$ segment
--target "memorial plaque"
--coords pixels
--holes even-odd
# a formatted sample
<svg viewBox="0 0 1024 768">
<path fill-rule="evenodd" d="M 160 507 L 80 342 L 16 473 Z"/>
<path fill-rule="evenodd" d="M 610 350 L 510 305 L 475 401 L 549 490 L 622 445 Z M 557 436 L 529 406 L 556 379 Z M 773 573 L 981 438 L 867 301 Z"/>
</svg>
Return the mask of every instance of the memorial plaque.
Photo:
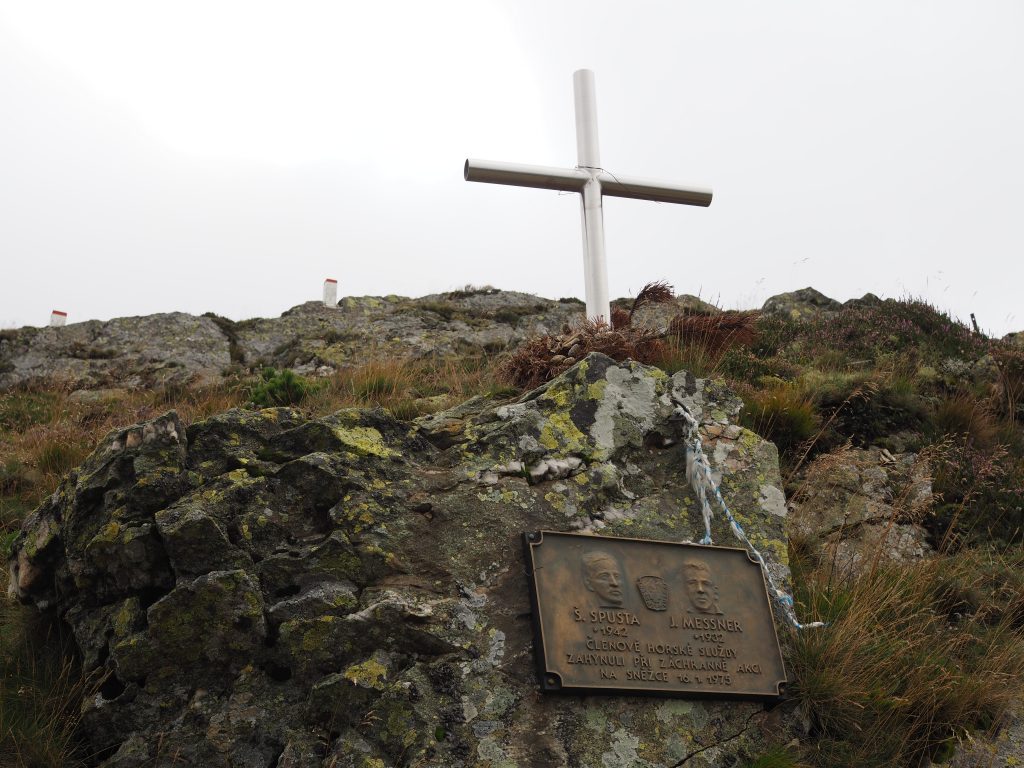
<svg viewBox="0 0 1024 768">
<path fill-rule="evenodd" d="M 786 678 L 762 568 L 742 549 L 542 531 L 523 534 L 535 629 L 535 650 L 541 687 L 543 691 L 641 693 L 691 697 L 778 698 Z"/>
</svg>

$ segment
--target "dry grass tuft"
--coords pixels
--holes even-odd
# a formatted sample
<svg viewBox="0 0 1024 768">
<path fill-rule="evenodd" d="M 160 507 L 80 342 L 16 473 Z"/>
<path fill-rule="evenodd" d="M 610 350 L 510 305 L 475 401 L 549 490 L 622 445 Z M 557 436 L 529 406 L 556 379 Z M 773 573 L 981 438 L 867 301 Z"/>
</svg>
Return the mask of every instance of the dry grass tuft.
<svg viewBox="0 0 1024 768">
<path fill-rule="evenodd" d="M 821 420 L 812 397 L 797 384 L 781 383 L 776 386 L 761 390 L 746 387 L 739 390 L 746 406 L 741 414 L 741 423 L 759 435 L 775 443 L 780 453 L 788 455 L 816 435 L 821 424 Z"/>
<path fill-rule="evenodd" d="M 665 282 L 652 282 L 643 287 L 628 312 L 618 306 L 612 309 L 611 324 L 589 321 L 564 329 L 562 333 L 529 339 L 505 358 L 500 369 L 501 378 L 514 386 L 525 388 L 535 387 L 562 373 L 591 352 L 603 353 L 618 361 L 629 359 L 658 366 L 671 372 L 685 368 L 701 376 L 712 374 L 728 350 L 738 346 L 748 346 L 756 340 L 757 312 L 725 312 L 716 314 L 682 313 L 675 316 L 666 330 L 633 323 L 636 312 L 646 305 L 673 302 L 674 289 Z"/>
<path fill-rule="evenodd" d="M 621 330 L 630 326 L 632 322 L 632 313 L 620 307 L 611 307 L 611 327 L 616 330 Z"/>
<path fill-rule="evenodd" d="M 31 766 L 35 768 L 70 768 L 85 765 L 76 735 L 80 710 L 84 698 L 95 690 L 95 682 L 83 678 L 73 660 L 71 639 L 61 634 L 60 627 L 31 609 L 12 604 L 0 596 L 0 733 L 0 764 L 11 766 Z"/>
<path fill-rule="evenodd" d="M 628 325 L 620 329 L 611 327 L 604 322 L 587 320 L 558 335 L 535 337 L 527 340 L 502 362 L 499 369 L 499 376 L 514 386 L 524 388 L 533 388 L 563 373 L 588 354 L 598 352 L 620 361 L 628 358 L 652 364 L 663 355 L 664 342 L 660 333 L 653 329 Z"/>
<path fill-rule="evenodd" d="M 1019 576 L 1021 554 L 1007 560 L 990 552 L 970 558 L 938 557 L 924 562 L 881 567 L 852 581 L 835 581 L 827 563 L 809 568 L 796 557 L 794 575 L 808 618 L 830 621 L 828 629 L 798 633 L 791 638 L 791 664 L 796 682 L 789 693 L 801 702 L 817 734 L 812 757 L 821 766 L 916 766 L 939 754 L 970 729 L 986 729 L 996 722 L 1024 685 L 1024 635 L 1020 626 L 1024 592 Z"/>
<path fill-rule="evenodd" d="M 972 445 L 978 448 L 987 449 L 993 448 L 999 441 L 999 424 L 987 403 L 979 400 L 967 393 L 962 393 L 943 399 L 938 405 L 931 421 L 938 435 L 962 436 Z"/>
<path fill-rule="evenodd" d="M 760 313 L 751 311 L 743 312 L 726 311 L 714 315 L 690 313 L 676 315 L 669 324 L 668 337 L 673 345 L 678 346 L 698 343 L 719 355 L 731 348 L 739 346 L 752 346 L 757 338 L 756 326 Z"/>
<path fill-rule="evenodd" d="M 632 318 L 640 308 L 646 305 L 672 302 L 675 297 L 674 288 L 665 281 L 654 281 L 646 284 L 641 290 L 636 297 L 629 312 L 630 318 Z"/>
<path fill-rule="evenodd" d="M 499 394 L 501 389 L 496 377 L 493 361 L 487 356 L 433 360 L 395 359 L 372 360 L 362 365 L 341 370 L 325 380 L 325 384 L 312 394 L 306 403 L 316 413 L 328 413 L 345 407 L 384 408 L 400 419 L 409 419 L 444 408 L 478 394 L 487 395 Z"/>
</svg>

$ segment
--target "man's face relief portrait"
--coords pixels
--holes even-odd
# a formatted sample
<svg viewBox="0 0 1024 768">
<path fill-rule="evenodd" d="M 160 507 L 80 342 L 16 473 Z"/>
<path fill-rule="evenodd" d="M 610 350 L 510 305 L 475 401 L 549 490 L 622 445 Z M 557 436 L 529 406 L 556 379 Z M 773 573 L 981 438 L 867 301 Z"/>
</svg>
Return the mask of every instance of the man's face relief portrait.
<svg viewBox="0 0 1024 768">
<path fill-rule="evenodd" d="M 718 590 L 709 568 L 702 560 L 690 560 L 684 563 L 683 570 L 687 593 L 690 603 L 697 612 L 717 614 L 721 613 L 718 607 Z"/>
<path fill-rule="evenodd" d="M 586 588 L 596 594 L 600 607 L 619 607 L 623 605 L 624 596 L 622 587 L 624 580 L 621 567 L 614 556 L 606 552 L 597 551 L 587 553 L 582 556 L 583 572 L 583 578 Z"/>
</svg>

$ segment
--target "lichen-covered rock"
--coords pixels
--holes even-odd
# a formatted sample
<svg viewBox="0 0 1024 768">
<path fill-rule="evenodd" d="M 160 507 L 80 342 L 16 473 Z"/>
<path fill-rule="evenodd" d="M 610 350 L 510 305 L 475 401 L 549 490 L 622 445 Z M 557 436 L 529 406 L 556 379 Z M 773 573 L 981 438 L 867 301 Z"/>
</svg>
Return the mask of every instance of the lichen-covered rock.
<svg viewBox="0 0 1024 768">
<path fill-rule="evenodd" d="M 931 554 L 933 550 L 921 521 L 931 510 L 934 499 L 928 463 L 914 453 L 892 454 L 885 450 L 875 448 L 864 450 L 847 448 L 817 457 L 798 478 L 798 489 L 792 500 L 789 521 L 790 536 L 800 538 L 835 566 L 836 573 L 849 575 L 871 567 L 875 562 L 914 560 Z"/>
<path fill-rule="evenodd" d="M 0 389 L 38 382 L 61 382 L 72 388 L 82 389 L 162 387 L 190 382 L 208 383 L 219 380 L 222 372 L 231 362 L 228 339 L 211 319 L 177 312 L 70 324 L 64 327 L 24 328 L 18 331 L 7 331 L 0 339 Z"/>
<path fill-rule="evenodd" d="M 781 314 L 793 319 L 805 319 L 819 315 L 824 312 L 834 312 L 839 310 L 842 306 L 839 302 L 826 296 L 813 288 L 808 287 L 795 291 L 781 294 L 768 298 L 762 308 L 763 312 L 773 314 Z"/>
<path fill-rule="evenodd" d="M 0 391 L 28 383 L 60 381 L 78 392 L 74 399 L 93 399 L 88 391 L 107 388 L 156 388 L 190 382 L 213 383 L 239 365 L 252 368 L 264 365 L 294 369 L 303 374 L 325 374 L 375 355 L 394 357 L 444 356 L 499 352 L 533 334 L 557 332 L 565 323 L 583 318 L 583 304 L 574 300 L 555 301 L 521 293 L 486 288 L 464 290 L 412 299 L 396 296 L 343 298 L 335 309 L 310 301 L 286 311 L 280 317 L 236 322 L 209 314 L 199 317 L 178 313 L 75 323 L 59 328 L 25 328 L 0 334 Z"/>
<path fill-rule="evenodd" d="M 86 668 L 107 676 L 83 712 L 84 734 L 107 766 L 442 766 L 703 767 L 733 764 L 756 753 L 764 737 L 797 728 L 797 720 L 753 703 L 608 696 L 542 696 L 535 679 L 529 602 L 519 536 L 524 530 L 549 529 L 678 541 L 700 539 L 704 525 L 686 477 L 686 447 L 675 407 L 682 403 L 700 422 L 706 452 L 733 510 L 781 583 L 788 581 L 785 538 L 786 511 L 775 448 L 734 423 L 741 402 L 718 383 L 591 354 L 563 375 L 514 402 L 474 401 L 409 424 L 378 411 L 345 410 L 316 420 L 290 409 L 228 412 L 184 429 L 174 414 L 111 435 L 26 522 L 11 556 L 12 591 L 22 600 L 60 613 L 73 629 Z M 718 544 L 733 544 L 727 525 L 716 519 L 712 531 Z"/>
</svg>

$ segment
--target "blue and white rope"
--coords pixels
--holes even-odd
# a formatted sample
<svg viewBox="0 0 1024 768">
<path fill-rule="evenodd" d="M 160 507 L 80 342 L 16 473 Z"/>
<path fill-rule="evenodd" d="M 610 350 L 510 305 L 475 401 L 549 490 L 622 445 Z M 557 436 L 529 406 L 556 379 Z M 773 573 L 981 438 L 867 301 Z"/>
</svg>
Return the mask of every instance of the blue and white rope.
<svg viewBox="0 0 1024 768">
<path fill-rule="evenodd" d="M 712 545 L 711 526 L 712 511 L 707 492 L 710 489 L 724 513 L 735 536 L 758 561 L 764 573 L 770 590 L 789 623 L 798 630 L 827 626 L 825 622 L 812 622 L 804 624 L 797 619 L 792 596 L 777 586 L 763 556 L 752 544 L 728 507 L 714 478 L 699 435 L 699 425 L 692 415 L 681 405 L 677 405 L 675 411 L 687 424 L 691 445 L 687 455 L 687 478 L 694 490 L 701 508 L 706 533 L 699 543 L 705 545 Z"/>
</svg>

